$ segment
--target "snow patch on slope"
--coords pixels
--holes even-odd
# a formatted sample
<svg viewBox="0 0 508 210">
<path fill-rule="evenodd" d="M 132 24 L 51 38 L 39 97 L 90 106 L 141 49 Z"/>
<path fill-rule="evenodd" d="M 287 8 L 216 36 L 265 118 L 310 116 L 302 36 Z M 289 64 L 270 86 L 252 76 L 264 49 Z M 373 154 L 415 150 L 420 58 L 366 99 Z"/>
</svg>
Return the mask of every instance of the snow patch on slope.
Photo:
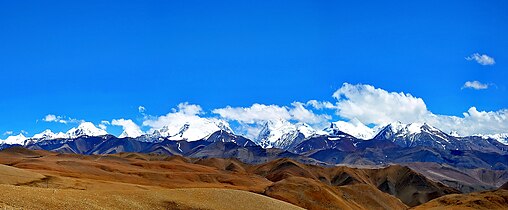
<svg viewBox="0 0 508 210">
<path fill-rule="evenodd" d="M 288 149 L 292 145 L 296 144 L 316 134 L 316 131 L 310 126 L 304 123 L 293 124 L 286 120 L 280 119 L 278 120 L 272 120 L 266 121 L 257 137 L 254 141 L 259 145 L 264 148 L 275 148 Z"/>
<path fill-rule="evenodd" d="M 47 129 L 42 132 L 34 135 L 31 139 L 42 140 L 50 140 L 54 139 L 67 138 L 68 136 L 64 133 L 62 132 L 54 133 L 49 129 Z"/>
<path fill-rule="evenodd" d="M 159 129 L 153 130 L 151 135 L 157 137 L 164 137 L 170 140 L 178 140 L 195 141 L 203 139 L 209 136 L 217 131 L 222 130 L 232 133 L 233 132 L 229 125 L 226 121 L 217 119 L 212 119 L 196 117 L 197 118 L 190 118 L 183 122 L 171 122 Z"/>
<path fill-rule="evenodd" d="M 109 134 L 104 130 L 96 127 L 93 123 L 89 122 L 83 122 L 76 128 L 72 128 L 65 134 L 69 137 L 67 138 L 76 138 L 82 136 L 101 136 Z"/>
<path fill-rule="evenodd" d="M 505 145 L 508 145 L 508 133 L 502 133 L 498 134 L 484 135 L 477 134 L 473 136 L 479 136 L 483 138 L 483 139 L 487 139 L 490 138 L 496 140 L 501 143 Z"/>
<path fill-rule="evenodd" d="M 0 141 L 0 144 L 6 144 L 13 145 L 15 144 L 24 145 L 24 143 L 27 138 L 21 133 L 19 134 L 14 136 L 10 136 L 5 139 L 6 140 Z"/>
<path fill-rule="evenodd" d="M 366 140 L 371 139 L 376 135 L 376 129 L 370 128 L 358 120 L 354 119 L 348 122 L 342 121 L 333 122 L 331 126 L 330 127 L 325 129 L 325 130 L 328 134 L 332 134 L 337 130 L 341 131 L 357 138 Z"/>
</svg>

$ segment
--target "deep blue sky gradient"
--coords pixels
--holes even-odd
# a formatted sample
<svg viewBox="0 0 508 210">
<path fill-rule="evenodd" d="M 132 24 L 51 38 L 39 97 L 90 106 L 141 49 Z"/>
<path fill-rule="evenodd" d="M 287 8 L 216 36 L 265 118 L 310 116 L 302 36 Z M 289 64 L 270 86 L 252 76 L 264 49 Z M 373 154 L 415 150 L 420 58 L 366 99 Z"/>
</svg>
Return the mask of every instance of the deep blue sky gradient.
<svg viewBox="0 0 508 210">
<path fill-rule="evenodd" d="M 254 103 L 289 105 L 292 101 L 324 100 L 333 101 L 331 94 L 345 82 L 369 84 L 391 91 L 404 91 L 423 99 L 433 113 L 459 116 L 471 106 L 475 106 L 480 110 L 494 111 L 508 107 L 508 70 L 508 1 L 491 1 L 305 1 L 23 1 L 0 1 L 0 132 L 27 130 L 31 135 L 50 127 L 64 130 L 75 125 L 56 125 L 35 121 L 50 113 L 96 122 L 118 118 L 141 119 L 136 107 L 143 105 L 151 115 L 162 115 L 181 102 L 197 103 L 207 110 L 228 106 L 249 106 Z M 495 57 L 496 65 L 482 66 L 463 58 L 477 52 Z M 487 90 L 460 90 L 467 80 L 476 80 L 495 85 Z"/>
</svg>

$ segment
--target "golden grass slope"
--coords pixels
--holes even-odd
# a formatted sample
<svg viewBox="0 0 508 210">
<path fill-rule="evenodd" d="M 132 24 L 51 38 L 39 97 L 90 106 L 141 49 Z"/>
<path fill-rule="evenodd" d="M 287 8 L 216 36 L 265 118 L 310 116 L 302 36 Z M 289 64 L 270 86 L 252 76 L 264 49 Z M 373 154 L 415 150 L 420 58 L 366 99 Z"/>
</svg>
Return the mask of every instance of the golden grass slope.
<svg viewBox="0 0 508 210">
<path fill-rule="evenodd" d="M 13 167 L 4 165 L 0 165 L 0 184 L 5 184 L 14 185 L 18 184 L 31 182 L 43 179 L 46 177 L 44 175 L 26 170 L 20 169 Z"/>
<path fill-rule="evenodd" d="M 163 189 L 141 190 L 114 190 L 114 189 L 98 191 L 88 190 L 38 188 L 22 186 L 0 185 L 0 207 L 6 208 L 37 209 L 222 209 L 226 210 L 247 209 L 259 209 L 276 210 L 280 209 L 297 210 L 301 208 L 291 204 L 261 195 L 245 191 L 226 189 L 195 188 L 183 189 Z"/>
<path fill-rule="evenodd" d="M 508 190 L 501 190 L 472 193 L 466 194 L 457 194 L 447 195 L 433 200 L 429 202 L 422 205 L 416 207 L 415 210 L 422 210 L 426 209 L 437 210 L 441 210 L 445 209 L 452 210 L 493 210 L 497 209 L 502 210 L 508 209 Z"/>
<path fill-rule="evenodd" d="M 289 203 L 308 209 L 407 209 L 405 202 L 413 206 L 439 196 L 450 193 L 448 188 L 430 181 L 406 167 L 394 166 L 382 169 L 361 169 L 345 167 L 335 167 L 327 168 L 299 163 L 289 159 L 280 159 L 258 165 L 249 165 L 233 159 L 191 159 L 182 157 L 146 154 L 124 153 L 112 155 L 83 155 L 61 154 L 44 151 L 34 151 L 21 148 L 10 148 L 0 152 L 0 163 L 8 174 L 24 174 L 30 179 L 18 180 L 11 176 L 2 177 L 6 185 L 2 185 L 3 195 L 12 190 L 20 195 L 0 196 L 0 205 L 16 207 L 33 208 L 39 202 L 51 202 L 41 208 L 49 208 L 66 207 L 74 202 L 81 202 L 82 207 L 99 208 L 122 207 L 202 209 L 206 207 L 211 208 L 222 208 L 221 204 L 236 205 L 246 205 L 245 209 L 255 206 L 257 200 L 266 200 L 270 205 L 259 209 L 268 209 L 272 205 L 281 205 Z M 215 205 L 213 200 L 201 205 L 199 196 L 206 190 L 217 194 L 216 200 L 221 203 Z M 53 200 L 43 201 L 44 196 L 53 196 L 53 191 L 57 197 Z M 234 201 L 237 195 L 243 196 L 241 202 Z M 267 197 L 275 198 L 284 204 L 273 202 Z M 84 194 L 85 201 L 79 201 L 79 194 Z M 106 206 L 98 206 L 104 201 Z M 221 199 L 222 194 L 229 196 Z M 412 197 L 404 196 L 411 193 Z M 191 199 L 184 202 L 184 198 Z"/>
</svg>

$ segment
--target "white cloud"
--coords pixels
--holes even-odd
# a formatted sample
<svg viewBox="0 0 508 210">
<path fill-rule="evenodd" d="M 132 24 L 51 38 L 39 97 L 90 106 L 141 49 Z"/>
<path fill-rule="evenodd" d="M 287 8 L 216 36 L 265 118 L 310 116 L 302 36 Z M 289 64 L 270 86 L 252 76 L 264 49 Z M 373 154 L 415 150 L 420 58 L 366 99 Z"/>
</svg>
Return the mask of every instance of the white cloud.
<svg viewBox="0 0 508 210">
<path fill-rule="evenodd" d="M 230 121 L 236 121 L 240 123 L 239 130 L 238 132 L 245 135 L 249 138 L 256 137 L 260 130 L 260 127 L 264 122 L 272 120 L 278 120 L 295 121 L 309 124 L 319 129 L 323 129 L 331 118 L 331 116 L 324 114 L 315 114 L 312 110 L 307 108 L 307 106 L 313 106 L 312 103 L 293 102 L 291 107 L 274 105 L 254 104 L 249 107 L 233 107 L 227 106 L 227 107 L 214 110 L 211 112 L 219 115 L 223 118 Z"/>
<path fill-rule="evenodd" d="M 2 134 L 4 135 L 12 135 L 13 133 L 13 131 L 7 131 Z"/>
<path fill-rule="evenodd" d="M 200 115 L 204 114 L 202 108 L 198 105 L 191 104 L 187 103 L 180 103 L 177 109 L 174 109 L 169 113 L 165 115 L 156 117 L 148 116 L 146 120 L 143 122 L 143 126 L 147 126 L 150 127 L 149 133 L 162 128 L 167 128 L 168 136 L 175 136 L 186 124 L 190 125 L 181 137 L 190 140 L 199 140 L 220 129 L 230 130 L 229 125 L 226 121 L 215 118 L 211 118 L 201 117 Z"/>
<path fill-rule="evenodd" d="M 102 120 L 104 121 L 100 121 L 102 122 L 98 125 L 100 129 L 101 128 L 103 130 L 109 129 L 108 128 L 107 124 L 108 125 L 109 125 L 109 121 L 108 121 Z"/>
<path fill-rule="evenodd" d="M 326 101 L 309 100 L 306 104 L 309 105 L 318 110 L 325 109 L 336 109 L 336 107 L 333 103 Z"/>
<path fill-rule="evenodd" d="M 46 122 L 55 122 L 64 124 L 71 123 L 80 123 L 84 122 L 83 120 L 79 120 L 63 116 L 59 116 L 52 114 L 47 114 L 42 120 Z"/>
<path fill-rule="evenodd" d="M 130 119 L 116 119 L 112 120 L 111 124 L 116 126 L 120 126 L 123 128 L 123 132 L 122 133 L 119 137 L 122 138 L 126 137 L 130 137 L 134 138 L 143 135 L 143 133 L 138 125 L 135 123 Z"/>
<path fill-rule="evenodd" d="M 241 123 L 239 127 L 236 128 L 235 132 L 249 139 L 253 140 L 257 137 L 261 130 L 262 129 L 261 124 L 251 124 Z"/>
<path fill-rule="evenodd" d="M 476 107 L 472 107 L 467 110 L 468 111 L 463 113 L 463 117 L 440 115 L 435 115 L 433 114 L 427 117 L 427 122 L 446 132 L 456 131 L 460 135 L 464 136 L 478 134 L 492 134 L 505 133 L 508 129 L 508 109 L 504 109 L 497 111 L 478 111 Z"/>
<path fill-rule="evenodd" d="M 418 121 L 429 113 L 423 100 L 406 93 L 389 92 L 385 90 L 374 87 L 370 85 L 361 85 L 363 84 L 353 85 L 344 82 L 342 87 L 337 90 L 332 96 L 338 100 L 336 104 L 337 114 L 342 117 L 349 119 L 353 119 L 355 118 L 365 124 L 384 124 L 399 121 L 407 123 Z"/>
<path fill-rule="evenodd" d="M 143 106 L 139 106 L 138 108 L 138 112 L 140 113 L 144 113 L 146 110 L 147 109 Z"/>
<path fill-rule="evenodd" d="M 299 102 L 293 102 L 292 105 L 294 107 L 289 109 L 289 114 L 293 117 L 291 118 L 297 121 L 306 123 L 311 124 L 321 124 L 330 120 L 332 118 L 328 115 L 324 114 L 316 114 L 311 110 L 306 108 L 304 103 Z"/>
<path fill-rule="evenodd" d="M 254 104 L 249 107 L 232 107 L 228 106 L 225 108 L 216 109 L 211 112 L 220 115 L 223 119 L 237 121 L 240 123 L 252 124 L 270 120 L 276 120 L 280 119 L 290 121 L 288 120 L 292 120 L 310 124 L 318 124 L 328 120 L 332 117 L 324 114 L 316 114 L 311 110 L 306 108 L 306 104 L 299 102 L 293 102 L 291 107 L 282 106 L 274 105 Z"/>
<path fill-rule="evenodd" d="M 99 124 L 98 127 L 104 130 L 108 129 L 107 128 L 107 126 L 103 124 Z"/>
<path fill-rule="evenodd" d="M 478 111 L 476 107 L 472 107 L 464 113 L 462 117 L 435 114 L 427 110 L 426 106 L 423 100 L 409 94 L 393 92 L 389 92 L 369 85 L 353 85 L 345 83 L 340 89 L 335 92 L 333 96 L 338 100 L 337 105 L 338 115 L 351 120 L 356 118 L 365 124 L 370 124 L 381 125 L 397 121 L 405 123 L 420 122 L 426 122 L 448 133 L 455 131 L 462 135 L 487 134 L 505 133 L 508 129 L 508 109 L 496 111 Z"/>
<path fill-rule="evenodd" d="M 347 119 L 351 125 L 342 123 L 342 127 L 348 128 L 355 131 L 368 131 L 362 124 L 378 127 L 397 121 L 405 123 L 426 122 L 446 132 L 456 131 L 461 135 L 486 134 L 506 133 L 508 129 L 508 108 L 497 111 L 482 111 L 474 107 L 469 108 L 462 116 L 454 116 L 435 114 L 428 110 L 423 99 L 404 92 L 391 92 L 369 85 L 344 83 L 333 95 L 335 102 L 311 100 L 307 102 L 294 102 L 287 106 L 279 105 L 269 105 L 256 103 L 246 107 L 233 107 L 229 106 L 212 110 L 211 113 L 219 115 L 215 117 L 204 117 L 205 113 L 200 105 L 182 103 L 165 115 L 159 116 L 144 115 L 145 108 L 141 106 L 137 108 L 144 116 L 142 125 L 149 127 L 148 133 L 166 127 L 170 135 L 174 135 L 187 124 L 191 125 L 184 137 L 191 140 L 201 139 L 222 126 L 229 127 L 228 121 L 234 121 L 239 123 L 235 131 L 249 138 L 254 138 L 259 132 L 260 126 L 264 121 L 277 120 L 297 121 L 309 124 L 319 130 L 327 126 L 332 117 L 326 114 L 321 114 L 333 111 L 342 119 Z M 125 134 L 129 136 L 139 136 L 143 133 L 138 125 L 129 119 L 116 119 L 111 122 L 103 120 L 98 126 L 105 130 L 108 125 L 122 126 Z M 42 119 L 47 122 L 69 123 L 82 121 L 63 116 L 48 114 Z M 462 88 L 484 89 L 490 86 L 476 81 L 467 81 Z"/>
<path fill-rule="evenodd" d="M 49 115 L 46 115 L 44 119 L 43 120 L 43 121 L 50 122 L 56 122 L 58 120 L 56 116 L 51 114 L 47 114 Z"/>
<path fill-rule="evenodd" d="M 283 107 L 275 105 L 254 104 L 250 107 L 232 107 L 228 106 L 225 108 L 216 109 L 211 112 L 219 115 L 223 118 L 227 120 L 232 120 L 237 121 L 241 123 L 246 123 L 250 124 L 259 122 L 260 121 L 265 121 L 275 119 L 291 120 L 291 115 L 286 107 Z"/>
<path fill-rule="evenodd" d="M 183 102 L 185 103 L 181 103 L 178 105 L 178 109 L 172 109 L 173 112 L 181 112 L 182 114 L 189 115 L 197 115 L 204 114 L 204 112 L 201 107 L 201 106 L 193 104 L 189 104 L 188 102 Z"/>
<path fill-rule="evenodd" d="M 474 53 L 474 54 L 470 56 L 465 58 L 466 60 L 470 61 L 474 60 L 475 61 L 479 64 L 484 65 L 494 65 L 495 63 L 495 59 L 485 54 L 480 55 L 479 53 Z"/>
<path fill-rule="evenodd" d="M 465 83 L 461 89 L 465 89 L 466 88 L 478 90 L 487 89 L 489 88 L 489 86 L 488 84 L 484 84 L 478 81 L 469 81 L 465 82 Z"/>
<path fill-rule="evenodd" d="M 108 125 L 112 124 L 108 121 L 104 120 L 103 119 L 99 125 L 98 125 L 101 129 L 106 130 L 107 129 L 107 125 Z"/>
</svg>

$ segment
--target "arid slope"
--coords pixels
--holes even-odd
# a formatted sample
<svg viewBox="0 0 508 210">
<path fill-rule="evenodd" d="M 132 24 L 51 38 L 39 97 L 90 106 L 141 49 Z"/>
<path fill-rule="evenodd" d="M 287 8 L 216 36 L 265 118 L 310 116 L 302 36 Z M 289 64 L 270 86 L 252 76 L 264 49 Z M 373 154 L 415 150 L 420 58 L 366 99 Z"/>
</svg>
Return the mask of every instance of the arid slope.
<svg viewBox="0 0 508 210">
<path fill-rule="evenodd" d="M 452 189 L 430 180 L 406 167 L 394 166 L 378 169 L 361 169 L 345 167 L 335 167 L 327 168 L 299 163 L 289 159 L 280 159 L 258 165 L 248 165 L 234 159 L 190 159 L 178 156 L 172 156 L 130 153 L 100 156 L 94 155 L 89 156 L 52 153 L 45 151 L 34 151 L 21 148 L 10 148 L 0 152 L 0 174 L 4 174 L 2 190 L 19 192 L 20 196 L 4 193 L 9 196 L 0 197 L 0 205 L 16 206 L 20 202 L 33 203 L 39 194 L 43 197 L 54 198 L 54 205 L 69 205 L 75 201 L 74 194 L 84 194 L 87 202 L 81 205 L 101 204 L 103 198 L 111 198 L 111 205 L 139 206 L 149 208 L 164 208 L 175 202 L 176 207 L 203 208 L 197 204 L 200 200 L 191 200 L 186 203 L 175 196 L 180 192 L 184 198 L 192 198 L 207 190 L 218 195 L 229 194 L 230 198 L 214 197 L 222 204 L 229 202 L 236 202 L 234 194 L 245 196 L 239 202 L 245 204 L 256 199 L 264 199 L 276 206 L 268 197 L 277 199 L 285 205 L 289 203 L 308 209 L 406 209 L 410 206 L 415 206 L 437 197 L 456 192 Z M 213 200 L 205 205 L 214 208 Z M 218 189 L 229 190 L 231 191 L 217 191 Z M 21 199 L 24 195 L 31 198 Z M 15 173 L 23 176 L 14 177 Z M 167 191 L 178 189 L 182 191 Z"/>
<path fill-rule="evenodd" d="M 102 191 L 84 190 L 35 188 L 31 187 L 21 186 L 0 185 L 0 191 L 3 195 L 0 199 L 0 207 L 18 208 L 27 209 L 222 209 L 226 210 L 245 209 L 271 209 L 275 210 L 280 209 L 303 209 L 294 205 L 258 194 L 245 191 L 226 189 L 200 188 L 176 189 L 131 190 L 106 190 Z"/>
<path fill-rule="evenodd" d="M 416 207 L 415 210 L 433 209 L 438 210 L 442 209 L 459 210 L 479 210 L 483 209 L 487 210 L 500 209 L 508 209 L 508 190 L 497 190 L 495 191 L 489 191 L 473 193 L 465 194 L 459 194 L 447 195 L 433 200 L 429 202 L 422 205 Z"/>
</svg>

